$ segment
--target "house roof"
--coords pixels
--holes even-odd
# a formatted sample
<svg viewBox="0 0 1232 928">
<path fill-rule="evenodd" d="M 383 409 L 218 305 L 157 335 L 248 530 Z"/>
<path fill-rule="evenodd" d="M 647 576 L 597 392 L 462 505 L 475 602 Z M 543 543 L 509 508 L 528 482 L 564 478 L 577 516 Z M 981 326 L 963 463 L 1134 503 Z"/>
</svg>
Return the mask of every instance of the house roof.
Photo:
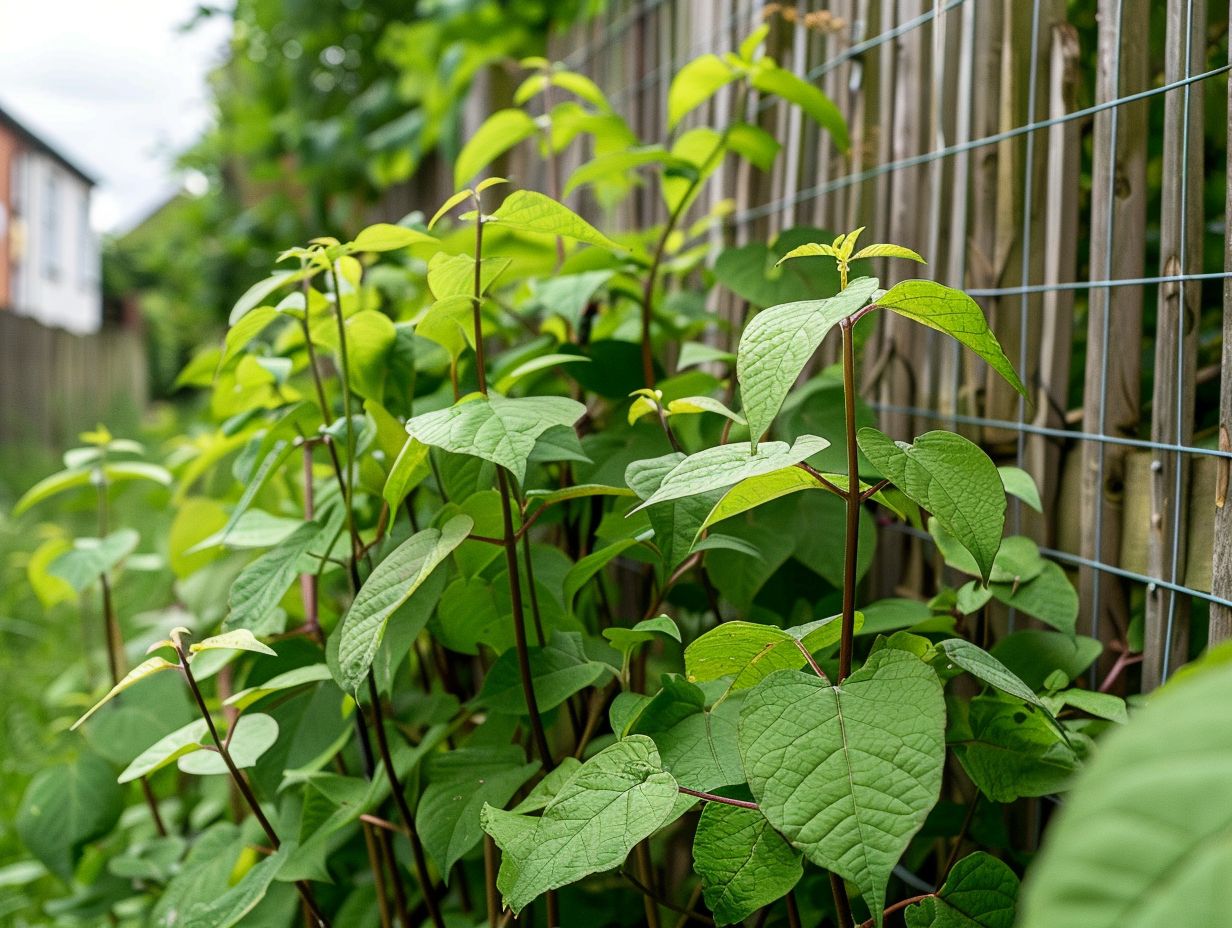
<svg viewBox="0 0 1232 928">
<path fill-rule="evenodd" d="M 29 146 L 42 152 L 56 161 L 67 170 L 91 186 L 96 185 L 96 180 L 51 144 L 31 130 L 0 105 L 0 126 L 6 126 L 23 140 Z"/>
</svg>

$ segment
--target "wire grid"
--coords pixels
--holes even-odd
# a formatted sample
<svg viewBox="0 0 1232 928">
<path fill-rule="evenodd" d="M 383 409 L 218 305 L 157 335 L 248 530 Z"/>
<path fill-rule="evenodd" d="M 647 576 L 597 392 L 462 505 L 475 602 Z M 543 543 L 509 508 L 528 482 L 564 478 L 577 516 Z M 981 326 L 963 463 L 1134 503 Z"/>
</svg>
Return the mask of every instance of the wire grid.
<svg viewBox="0 0 1232 928">
<path fill-rule="evenodd" d="M 876 56 L 892 61 L 913 37 L 932 51 L 930 147 L 870 164 L 829 158 L 808 184 L 782 184 L 763 201 L 741 203 L 730 220 L 733 239 L 743 242 L 756 222 L 776 219 L 828 196 L 927 169 L 930 173 L 927 242 L 935 254 L 945 224 L 950 238 L 960 243 L 937 279 L 957 288 L 968 283 L 969 156 L 1013 143 L 1024 166 L 1017 284 L 965 287 L 977 301 L 1016 301 L 1019 371 L 1030 369 L 1032 298 L 1047 295 L 1102 301 L 1100 337 L 1104 364 L 1098 373 L 1098 416 L 1081 427 L 1051 427 L 1031 421 L 1029 405 L 1020 397 L 1013 418 L 976 411 L 970 414 L 901 396 L 884 397 L 872 404 L 883 416 L 895 414 L 970 430 L 1002 430 L 1015 436 L 1012 462 L 1023 467 L 1032 435 L 1076 447 L 1088 442 L 1094 454 L 1097 489 L 1105 485 L 1105 451 L 1116 447 L 1149 452 L 1156 472 L 1167 456 L 1186 463 L 1173 467 L 1171 500 L 1182 500 L 1189 461 L 1208 457 L 1225 463 L 1232 453 L 1192 442 L 1194 411 L 1185 409 L 1185 389 L 1177 389 L 1171 436 L 1143 439 L 1108 428 L 1109 351 L 1138 351 L 1140 346 L 1110 345 L 1113 293 L 1139 287 L 1145 303 L 1157 288 L 1195 286 L 1229 277 L 1225 271 L 1188 270 L 1191 256 L 1203 243 L 1190 241 L 1184 217 L 1179 223 L 1179 272 L 1116 277 L 1112 258 L 1118 242 L 1113 195 L 1106 198 L 1106 215 L 1080 218 L 1079 238 L 1102 226 L 1107 235 L 1099 265 L 1091 262 L 1084 279 L 1048 279 L 1035 270 L 1037 146 L 1042 133 L 1055 127 L 1085 127 L 1098 117 L 1106 120 L 1110 141 L 1102 170 L 1117 178 L 1123 114 L 1131 104 L 1162 105 L 1169 95 L 1181 97 L 1180 142 L 1180 205 L 1188 204 L 1191 185 L 1206 179 L 1191 177 L 1190 124 L 1192 94 L 1229 71 L 1232 62 L 1195 70 L 1193 40 L 1207 41 L 1205 0 L 1168 0 L 1169 15 L 1181 12 L 1182 42 L 1168 42 L 1163 79 L 1139 90 L 1122 90 L 1123 30 L 1147 28 L 1145 22 L 1125 22 L 1126 0 L 1088 0 L 1103 18 L 1112 16 L 1111 48 L 1098 50 L 1108 63 L 1105 97 L 1044 117 L 1038 108 L 1045 16 L 1058 13 L 1056 0 L 1016 0 L 1020 9 L 1030 3 L 1029 27 L 1012 34 L 1010 52 L 1027 54 L 1026 113 L 1020 123 L 971 137 L 970 112 L 978 87 L 970 64 L 960 65 L 947 86 L 947 58 L 956 40 L 969 47 L 981 17 L 997 5 L 1010 17 L 1010 5 L 996 0 L 853 0 L 828 4 L 850 14 L 837 41 L 822 41 L 822 55 L 810 63 L 801 22 L 811 3 L 782 4 L 797 14 L 784 64 L 817 85 L 843 65 L 852 70 L 847 90 L 858 95 L 862 67 Z M 647 109 L 662 113 L 670 79 L 685 62 L 702 53 L 728 51 L 768 13 L 756 0 L 636 0 L 610 5 L 586 41 L 571 47 L 565 64 L 597 79 L 615 106 L 636 127 Z M 1104 559 L 1044 544 L 1040 549 L 1064 564 L 1153 590 L 1168 590 L 1162 662 L 1163 680 L 1176 656 L 1170 653 L 1180 602 L 1194 599 L 1232 609 L 1232 601 L 1183 582 L 1184 519 L 1173 517 L 1165 540 L 1167 570 L 1157 577 Z M 698 26 L 682 41 L 659 43 L 656 64 L 614 86 L 603 79 L 613 59 L 628 52 L 628 44 L 692 21 Z M 1094 582 L 1088 604 L 1091 635 L 1100 637 L 1102 582 Z M 1185 311 L 1177 313 L 1177 372 L 1195 365 L 1186 354 Z M 958 111 L 948 137 L 940 109 L 947 87 L 957 92 Z M 1093 551 L 1104 552 L 1105 506 L 1093 506 Z M 963 367 L 955 344 L 950 350 L 951 395 L 959 396 Z M 766 120 L 775 100 L 751 100 L 749 118 Z M 1009 528 L 1023 530 L 1023 506 L 1014 500 Z M 720 94 L 713 115 L 722 117 L 731 101 Z M 1082 74 L 1079 86 L 1094 84 L 1094 75 Z M 878 31 L 866 36 L 870 19 L 877 19 Z"/>
</svg>

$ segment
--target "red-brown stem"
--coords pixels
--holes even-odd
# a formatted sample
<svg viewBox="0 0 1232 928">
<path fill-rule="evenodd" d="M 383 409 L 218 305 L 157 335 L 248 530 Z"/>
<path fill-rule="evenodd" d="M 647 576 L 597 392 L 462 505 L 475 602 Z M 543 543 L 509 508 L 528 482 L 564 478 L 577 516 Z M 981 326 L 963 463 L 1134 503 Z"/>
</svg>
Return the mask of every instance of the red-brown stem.
<svg viewBox="0 0 1232 928">
<path fill-rule="evenodd" d="M 789 928 L 802 928 L 802 924 L 798 907 L 793 893 L 789 891 L 786 896 L 786 905 Z"/>
<path fill-rule="evenodd" d="M 235 765 L 224 741 L 220 736 L 197 683 L 191 671 L 187 655 L 179 641 L 174 641 L 174 647 L 179 657 L 180 668 L 202 716 L 216 748 L 234 782 L 275 851 L 280 848 L 281 843 L 278 837 L 246 779 Z M 317 904 L 310 886 L 306 881 L 297 881 L 295 885 L 304 902 L 321 928 L 329 928 L 329 921 Z"/>
<path fill-rule="evenodd" d="M 678 791 L 683 794 L 698 798 L 708 802 L 712 802 L 755 810 L 759 808 L 758 803 L 747 801 L 734 799 L 717 795 L 713 793 L 695 790 L 678 785 Z"/>
<path fill-rule="evenodd" d="M 507 477 L 503 468 L 497 467 L 497 474 L 501 498 L 505 540 L 504 547 L 510 590 L 517 658 L 522 687 L 528 710 L 533 740 L 546 771 L 550 771 L 554 765 L 539 710 L 533 684 L 526 631 L 526 625 L 518 563 L 516 538 L 513 527 L 511 493 Z"/>
<path fill-rule="evenodd" d="M 498 865 L 496 845 L 491 837 L 485 834 L 483 839 L 485 875 L 485 897 L 489 928 L 495 928 L 498 923 L 501 909 L 500 897 L 496 882 Z"/>
<path fill-rule="evenodd" d="M 828 683 L 828 678 L 811 653 L 801 640 L 795 639 L 795 645 L 805 658 L 809 665 L 816 675 L 824 681 Z"/>
<path fill-rule="evenodd" d="M 838 928 L 852 928 L 854 921 L 848 896 L 843 878 L 830 871 L 829 878 L 836 908 L 836 915 Z"/>
<path fill-rule="evenodd" d="M 914 904 L 935 896 L 934 892 L 915 896 L 899 901 L 883 910 L 883 918 Z M 859 928 L 873 928 L 875 921 L 871 918 L 860 924 Z"/>
<path fill-rule="evenodd" d="M 446 928 L 434 891 L 424 850 L 415 828 L 414 817 L 407 802 L 404 789 L 395 769 L 384 726 L 383 708 L 374 675 L 368 672 L 368 690 L 373 716 L 373 726 L 382 763 L 390 784 L 391 793 L 404 825 L 411 845 L 416 874 L 429 916 L 435 928 Z"/>
</svg>

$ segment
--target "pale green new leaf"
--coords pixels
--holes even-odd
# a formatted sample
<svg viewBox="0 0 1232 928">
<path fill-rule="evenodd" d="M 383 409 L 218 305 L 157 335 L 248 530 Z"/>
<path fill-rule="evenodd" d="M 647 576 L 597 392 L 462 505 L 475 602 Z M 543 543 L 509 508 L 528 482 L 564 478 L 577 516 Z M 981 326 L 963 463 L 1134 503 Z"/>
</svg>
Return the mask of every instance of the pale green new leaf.
<svg viewBox="0 0 1232 928">
<path fill-rule="evenodd" d="M 379 563 L 364 583 L 334 633 L 338 638 L 336 679 L 343 691 L 355 693 L 366 676 L 382 641 L 388 620 L 452 551 L 467 538 L 475 523 L 468 515 L 456 515 L 440 529 L 430 528 L 411 536 Z"/>
<path fill-rule="evenodd" d="M 734 485 L 745 479 L 773 472 L 800 462 L 828 447 L 830 442 L 817 436 L 802 435 L 791 446 L 784 442 L 764 442 L 758 447 L 749 442 L 737 442 L 706 449 L 686 457 L 668 472 L 655 492 L 633 511 L 669 501 L 694 496 Z"/>
<path fill-rule="evenodd" d="M 1018 878 L 1005 863 L 984 852 L 976 852 L 957 862 L 936 894 L 908 908 L 904 914 L 908 928 L 1013 928 L 1019 885 Z"/>
<path fill-rule="evenodd" d="M 347 248 L 352 252 L 385 252 L 403 249 L 414 245 L 425 244 L 440 245 L 439 240 L 427 234 L 404 226 L 387 223 L 378 223 L 364 228 Z"/>
<path fill-rule="evenodd" d="M 472 196 L 472 191 L 468 188 L 457 191 L 446 199 L 428 223 L 428 228 L 432 229 L 440 219 L 455 207 Z"/>
<path fill-rule="evenodd" d="M 530 490 L 525 494 L 528 500 L 537 500 L 548 506 L 573 499 L 596 496 L 632 497 L 636 495 L 633 490 L 626 487 L 618 487 L 595 484 L 577 484 L 553 490 L 539 489 Z"/>
<path fill-rule="evenodd" d="M 277 675 L 257 685 L 243 689 L 233 694 L 224 701 L 224 705 L 235 707 L 241 711 L 264 697 L 273 693 L 329 679 L 331 674 L 327 664 L 322 663 L 303 666 Z"/>
<path fill-rule="evenodd" d="M 518 190 L 508 196 L 498 209 L 486 220 L 499 223 L 510 229 L 549 235 L 556 235 L 615 251 L 621 250 L 620 246 L 600 232 L 571 210 L 547 196 L 531 190 Z"/>
<path fill-rule="evenodd" d="M 506 812 L 485 804 L 481 817 L 482 826 L 503 852 L 497 883 L 506 906 L 517 914 L 542 893 L 577 881 L 588 875 L 620 866 L 634 846 L 667 822 L 677 805 L 678 787 L 673 777 L 664 770 L 652 739 L 635 735 L 612 744 L 587 761 L 567 780 L 538 817 Z"/>
<path fill-rule="evenodd" d="M 251 713 L 239 717 L 235 722 L 232 730 L 224 739 L 229 738 L 228 751 L 235 766 L 240 769 L 254 766 L 265 752 L 278 740 L 279 726 L 274 717 L 261 713 Z M 181 771 L 194 775 L 214 775 L 230 773 L 219 752 L 206 750 L 184 754 L 176 762 Z"/>
<path fill-rule="evenodd" d="M 538 761 L 527 763 L 521 749 L 515 746 L 500 747 L 465 747 L 439 755 L 428 764 L 429 784 L 419 802 L 415 816 L 416 828 L 427 852 L 443 874 L 449 874 L 454 864 L 484 837 L 479 817 L 485 804 L 502 809 L 513 796 L 540 768 Z"/>
<path fill-rule="evenodd" d="M 290 271 L 278 271 L 251 286 L 235 303 L 229 315 L 228 326 L 234 326 L 246 314 L 263 303 L 267 298 L 280 289 L 304 279 L 314 273 L 313 269 L 307 268 Z"/>
<path fill-rule="evenodd" d="M 104 705 L 120 693 L 144 679 L 165 670 L 178 668 L 178 664 L 172 663 L 161 657 L 156 656 L 146 660 L 127 673 L 111 690 L 72 725 L 69 730 L 75 730 L 88 719 Z"/>
<path fill-rule="evenodd" d="M 884 257 L 889 258 L 898 258 L 910 260 L 923 264 L 928 264 L 917 252 L 900 245 L 884 243 L 867 245 L 851 256 L 851 261 Z"/>
<path fill-rule="evenodd" d="M 684 658 L 687 678 L 692 682 L 706 682 L 732 676 L 730 691 L 734 692 L 754 686 L 775 671 L 799 669 L 807 662 L 800 645 L 811 654 L 837 643 L 841 636 L 841 616 L 836 615 L 788 629 L 742 621 L 724 622 L 700 636 L 685 649 Z M 858 633 L 864 617 L 858 611 L 855 615 L 855 629 Z"/>
<path fill-rule="evenodd" d="M 889 875 L 939 797 L 945 754 L 945 708 L 941 685 L 933 669 L 908 652 L 887 648 L 873 653 L 865 664 L 836 687 L 811 674 L 784 670 L 769 676 L 746 695 L 740 722 L 740 748 L 751 790 L 767 820 L 814 863 L 856 884 L 880 927 Z"/>
<path fill-rule="evenodd" d="M 874 278 L 860 278 L 851 282 L 846 290 L 831 298 L 787 303 L 766 309 L 754 316 L 742 334 L 737 353 L 736 373 L 741 389 L 743 409 L 751 435 L 755 441 L 766 433 L 795 382 L 827 333 L 844 318 L 866 305 L 879 283 Z"/>
<path fill-rule="evenodd" d="M 1024 397 L 1028 396 L 1027 390 L 989 327 L 982 311 L 972 298 L 963 292 L 927 280 L 907 280 L 894 286 L 877 300 L 877 305 L 951 336 L 981 357 Z"/>
<path fill-rule="evenodd" d="M 454 188 L 462 188 L 501 155 L 521 142 L 535 134 L 537 127 L 535 120 L 522 109 L 506 108 L 492 113 L 471 136 L 457 156 L 454 169 Z"/>
<path fill-rule="evenodd" d="M 19 516 L 35 505 L 68 490 L 89 486 L 95 486 L 101 482 L 109 484 L 145 478 L 169 487 L 172 477 L 163 467 L 138 461 L 115 461 L 104 463 L 101 478 L 97 468 L 88 468 L 60 471 L 41 480 L 28 490 L 14 505 L 12 512 L 13 516 Z"/>
<path fill-rule="evenodd" d="M 1099 742 L 1099 751 L 1077 780 L 1044 836 L 1044 846 L 1025 878 L 1019 923 L 1022 928 L 1158 928 L 1162 926 L 1218 926 L 1228 921 L 1228 866 L 1232 861 L 1232 727 L 1227 722 L 1227 707 L 1232 705 L 1232 664 L 1211 664 L 1186 677 L 1184 684 L 1164 686 L 1128 724 Z"/>
<path fill-rule="evenodd" d="M 759 909 L 782 897 L 796 885 L 803 873 L 803 858 L 770 825 L 760 811 L 717 803 L 706 803 L 698 822 L 693 845 L 694 867 L 702 882 L 705 903 L 719 926 L 741 922 Z"/>
<path fill-rule="evenodd" d="M 193 654 L 211 650 L 225 650 L 248 651 L 273 656 L 277 656 L 275 651 L 258 640 L 251 631 L 245 628 L 239 628 L 216 635 L 190 645 L 189 651 Z"/>
<path fill-rule="evenodd" d="M 326 525 L 315 522 L 304 523 L 289 536 L 245 567 L 232 584 L 228 600 L 230 611 L 225 621 L 227 629 L 244 628 L 256 634 L 271 634 L 278 630 L 270 622 L 281 599 L 297 575 L 296 567 L 300 559 L 318 542 L 324 546 L 333 534 L 326 530 L 339 528 L 343 510 L 340 506 L 331 513 Z"/>
<path fill-rule="evenodd" d="M 683 117 L 710 98 L 720 89 L 740 76 L 740 72 L 714 54 L 705 54 L 685 64 L 674 76 L 668 92 L 668 128 L 673 130 Z"/>
<path fill-rule="evenodd" d="M 493 395 L 486 398 L 478 398 L 441 410 L 420 415 L 407 422 L 406 429 L 409 435 L 421 443 L 459 454 L 475 456 L 507 468 L 521 484 L 524 480 L 527 460 L 541 434 L 554 426 L 572 426 L 586 411 L 582 404 L 568 398 L 553 396 L 510 398 Z"/>
<path fill-rule="evenodd" d="M 666 568 L 671 570 L 688 556 L 706 515 L 717 502 L 722 490 L 716 490 L 697 496 L 686 497 L 648 509 L 648 516 L 654 535 L 654 543 L 659 550 Z M 626 469 L 625 480 L 629 487 L 644 501 L 658 489 L 666 475 L 685 459 L 684 453 L 674 452 L 657 458 L 632 461 Z"/>
<path fill-rule="evenodd" d="M 849 145 L 846 122 L 836 105 L 819 89 L 785 68 L 775 65 L 767 59 L 761 59 L 758 66 L 753 69 L 750 80 L 753 87 L 761 92 L 772 94 L 799 107 L 817 123 L 829 132 L 836 146 L 842 151 L 846 151 Z"/>
<path fill-rule="evenodd" d="M 1004 526 L 1006 507 L 1005 491 L 996 467 L 983 450 L 968 440 L 952 432 L 932 431 L 919 436 L 911 445 L 893 441 L 876 429 L 864 428 L 859 431 L 858 443 L 868 460 L 912 501 L 933 515 L 945 530 L 955 537 L 974 557 L 982 579 L 987 582 L 1000 544 Z"/>
<path fill-rule="evenodd" d="M 774 136 L 759 126 L 738 122 L 730 126 L 727 137 L 727 148 L 763 171 L 770 171 L 781 148 L 780 144 Z"/>
<path fill-rule="evenodd" d="M 208 726 L 204 719 L 197 719 L 168 734 L 140 753 L 119 776 L 118 783 L 124 784 L 148 775 L 177 760 L 182 756 L 203 749 L 208 730 Z"/>
<path fill-rule="evenodd" d="M 665 614 L 657 617 L 641 620 L 630 628 L 612 627 L 604 630 L 603 634 L 613 646 L 624 654 L 629 654 L 639 645 L 650 641 L 661 635 L 681 642 L 681 633 L 674 620 Z"/>
<path fill-rule="evenodd" d="M 679 166 L 686 163 L 677 161 L 665 148 L 656 145 L 626 149 L 618 149 L 598 156 L 582 165 L 573 172 L 567 181 L 563 190 L 563 195 L 567 196 L 580 187 L 608 180 L 614 177 L 623 177 L 636 168 L 648 165 Z"/>
<path fill-rule="evenodd" d="M 224 367 L 273 322 L 280 317 L 279 311 L 272 307 L 261 307 L 247 314 L 235 325 L 229 328 L 225 336 L 223 352 L 218 362 L 219 370 Z"/>
<path fill-rule="evenodd" d="M 733 411 L 720 401 L 709 396 L 700 395 L 685 397 L 669 401 L 667 405 L 667 414 L 672 415 L 697 414 L 708 412 L 714 413 L 729 419 L 734 423 L 740 425 L 746 424 L 743 416 Z"/>
</svg>

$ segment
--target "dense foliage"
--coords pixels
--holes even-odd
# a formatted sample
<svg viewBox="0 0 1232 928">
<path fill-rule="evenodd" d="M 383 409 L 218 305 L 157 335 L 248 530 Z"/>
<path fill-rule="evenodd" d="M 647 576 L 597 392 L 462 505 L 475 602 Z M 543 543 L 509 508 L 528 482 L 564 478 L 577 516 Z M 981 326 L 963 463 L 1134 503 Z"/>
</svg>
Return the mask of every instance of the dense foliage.
<svg viewBox="0 0 1232 928">
<path fill-rule="evenodd" d="M 929 280 L 872 278 L 924 258 L 901 246 L 807 228 L 722 254 L 712 269 L 696 240 L 714 217 L 684 221 L 723 158 L 770 165 L 778 143 L 749 123 L 679 129 L 680 121 L 725 85 L 777 96 L 799 107 L 845 146 L 845 126 L 829 99 L 761 53 L 762 31 L 725 58 L 706 56 L 684 67 L 671 86 L 667 145 L 639 141 L 591 81 L 540 59 L 527 60 L 518 108 L 550 88 L 566 98 L 538 120 L 515 108 L 496 113 L 457 156 L 458 190 L 426 225 L 370 225 L 348 242 L 323 237 L 293 248 L 234 305 L 225 342 L 196 356 L 180 378 L 208 395 L 208 414 L 171 441 L 162 460 L 100 428 L 19 501 L 16 514 L 74 500 L 93 506 L 98 529 L 74 540 L 55 533 L 31 554 L 27 576 L 45 602 L 87 595 L 103 616 L 105 668 L 75 667 L 54 697 L 77 718 L 23 795 L 15 827 L 34 859 L 4 871 L 8 885 L 58 878 L 68 891 L 27 923 L 228 926 L 550 924 L 883 924 L 891 916 L 919 926 L 1010 926 L 1033 833 L 1011 824 L 1023 799 L 1056 796 L 1128 715 L 1123 699 L 1083 685 L 1101 645 L 1076 633 L 1078 600 L 1064 572 L 1025 537 L 1003 537 L 1010 505 L 1040 506 L 1033 480 L 949 431 L 890 437 L 877 430 L 855 387 L 863 321 L 890 312 L 953 338 L 1026 394 L 974 300 Z M 1061 818 L 1057 841 L 1024 891 L 1025 925 L 1214 924 L 1225 908 L 1210 883 L 1226 851 L 1228 788 L 1226 745 L 1206 738 L 1203 713 L 1228 698 L 1228 672 L 1211 658 L 1109 741 Z M 478 175 L 512 144 L 536 144 L 549 160 L 585 137 L 598 152 L 565 183 L 613 203 L 642 181 L 660 190 L 670 217 L 663 226 L 609 236 L 549 196 Z M 879 519 L 930 535 L 954 578 L 930 600 L 865 600 Z M 751 307 L 740 332 L 719 332 L 704 302 L 709 286 L 730 289 Z M 1159 789 L 1168 737 L 1200 756 L 1177 793 Z M 165 537 L 115 520 L 118 502 L 173 511 Z M 995 600 L 1035 623 L 993 642 L 986 610 Z M 818 371 L 813 358 L 826 337 L 841 341 L 840 364 Z M 1170 799 L 1168 830 L 1143 813 L 1162 793 Z M 1133 853 L 1133 880 L 1108 873 Z M 148 572 L 174 578 L 168 589 L 141 580 Z"/>
</svg>

